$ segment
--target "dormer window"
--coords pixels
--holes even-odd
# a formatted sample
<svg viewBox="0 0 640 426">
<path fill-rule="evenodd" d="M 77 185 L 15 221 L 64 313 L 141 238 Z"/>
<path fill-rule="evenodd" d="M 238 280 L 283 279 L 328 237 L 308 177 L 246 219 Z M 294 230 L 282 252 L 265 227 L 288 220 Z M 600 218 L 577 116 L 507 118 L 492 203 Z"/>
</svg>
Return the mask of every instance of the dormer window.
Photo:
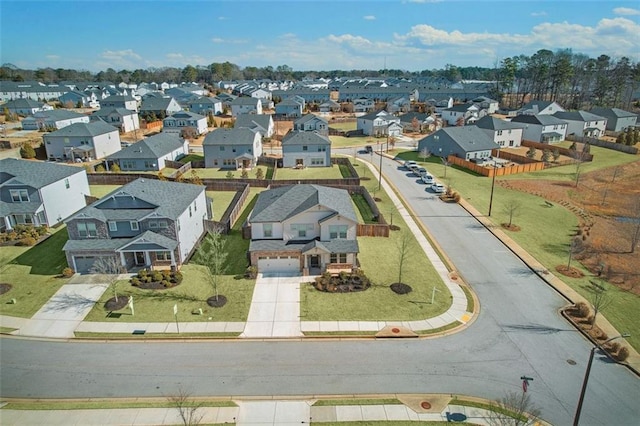
<svg viewBox="0 0 640 426">
<path fill-rule="evenodd" d="M 78 233 L 80 237 L 85 238 L 93 238 L 97 237 L 97 231 L 95 223 L 91 222 L 79 222 L 77 225 Z"/>
<path fill-rule="evenodd" d="M 10 190 L 10 194 L 13 202 L 29 202 L 28 190 L 24 189 L 19 189 L 17 190 Z"/>
</svg>

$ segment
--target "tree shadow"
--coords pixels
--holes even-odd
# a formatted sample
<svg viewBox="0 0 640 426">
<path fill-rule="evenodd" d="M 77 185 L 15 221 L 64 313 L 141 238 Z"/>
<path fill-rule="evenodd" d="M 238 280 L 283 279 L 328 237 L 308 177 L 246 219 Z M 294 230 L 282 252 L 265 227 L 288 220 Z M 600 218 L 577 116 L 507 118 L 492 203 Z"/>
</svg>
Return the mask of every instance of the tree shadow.
<svg viewBox="0 0 640 426">
<path fill-rule="evenodd" d="M 203 302 L 207 299 L 202 299 L 197 296 L 192 295 L 184 293 L 177 293 L 173 292 L 171 293 L 161 290 L 153 290 L 149 293 L 144 293 L 136 296 L 139 298 L 160 302 L 164 301 L 187 302 Z"/>
<path fill-rule="evenodd" d="M 514 325 L 503 325 L 504 329 L 508 331 L 510 330 L 515 331 L 526 331 L 538 334 L 553 334 L 561 332 L 573 332 L 576 330 L 570 328 L 564 329 L 553 327 L 546 326 L 541 324 L 516 324 Z"/>
<path fill-rule="evenodd" d="M 92 299 L 86 297 L 80 294 L 63 294 L 61 295 L 56 295 L 49 300 L 44 306 L 42 312 L 49 313 L 68 311 L 72 308 L 76 310 L 76 312 L 80 314 L 88 308 L 93 307 L 96 302 Z"/>
<path fill-rule="evenodd" d="M 557 256 L 564 256 L 568 257 L 569 253 L 569 245 L 567 244 L 561 244 L 547 243 L 542 245 L 543 249 L 547 252 L 553 254 Z"/>
</svg>

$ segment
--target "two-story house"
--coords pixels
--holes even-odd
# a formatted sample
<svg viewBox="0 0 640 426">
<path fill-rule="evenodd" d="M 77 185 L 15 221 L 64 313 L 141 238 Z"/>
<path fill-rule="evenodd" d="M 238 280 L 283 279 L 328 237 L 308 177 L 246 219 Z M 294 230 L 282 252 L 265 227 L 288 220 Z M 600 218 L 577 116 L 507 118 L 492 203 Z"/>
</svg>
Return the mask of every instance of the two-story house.
<svg viewBox="0 0 640 426">
<path fill-rule="evenodd" d="M 69 238 L 63 249 L 69 266 L 78 273 L 89 273 L 99 258 L 114 258 L 128 273 L 142 268 L 167 269 L 178 269 L 191 254 L 200 238 L 205 233 L 204 220 L 211 219 L 211 201 L 205 196 L 205 186 L 150 179 L 138 179 L 117 189 L 76 213 L 65 221 Z"/>
<path fill-rule="evenodd" d="M 215 168 L 236 169 L 241 168 L 248 169 L 255 166 L 259 157 L 262 155 L 262 139 L 260 133 L 246 128 L 232 129 L 218 129 L 208 134 L 203 142 L 203 149 L 206 168 Z"/>
<path fill-rule="evenodd" d="M 174 113 L 182 110 L 182 108 L 174 98 L 170 97 L 165 97 L 149 96 L 144 98 L 140 107 L 140 116 L 147 121 L 162 120 Z"/>
<path fill-rule="evenodd" d="M 273 136 L 275 129 L 274 121 L 271 114 L 238 114 L 234 123 L 234 128 L 246 128 L 258 133 L 264 138 L 269 138 Z"/>
<path fill-rule="evenodd" d="M 208 133 L 207 118 L 208 117 L 188 111 L 180 111 L 174 113 L 163 120 L 163 132 L 182 134 L 184 129 L 192 129 L 196 136 Z"/>
<path fill-rule="evenodd" d="M 557 103 L 552 101 L 548 101 L 532 100 L 526 104 L 521 107 L 516 113 L 518 115 L 552 115 L 557 112 L 561 112 L 566 110 L 562 106 Z"/>
<path fill-rule="evenodd" d="M 578 137 L 587 137 L 598 138 L 604 135 L 606 128 L 607 119 L 603 117 L 584 111 L 562 111 L 554 113 L 553 115 L 567 123 L 567 134 L 572 134 Z"/>
<path fill-rule="evenodd" d="M 275 114 L 280 116 L 296 118 L 302 116 L 305 107 L 305 103 L 304 99 L 298 96 L 293 96 L 287 98 L 275 105 Z"/>
<path fill-rule="evenodd" d="M 219 98 L 215 97 L 201 97 L 188 103 L 187 106 L 191 112 L 207 116 L 208 114 L 219 115 L 223 113 L 223 103 Z"/>
<path fill-rule="evenodd" d="M 99 101 L 101 108 L 122 108 L 134 111 L 137 111 L 138 107 L 137 104 L 137 100 L 133 96 L 127 95 L 111 95 Z"/>
<path fill-rule="evenodd" d="M 59 102 L 66 108 L 74 108 L 78 107 L 83 108 L 99 108 L 100 105 L 97 99 L 96 94 L 90 91 L 84 92 L 72 90 L 58 97 Z"/>
<path fill-rule="evenodd" d="M 491 116 L 485 116 L 477 121 L 475 125 L 482 130 L 496 143 L 502 148 L 520 147 L 522 141 L 525 124 L 505 120 Z"/>
<path fill-rule="evenodd" d="M 87 161 L 103 158 L 121 149 L 121 142 L 118 129 L 101 121 L 95 121 L 88 123 L 76 123 L 50 133 L 44 135 L 43 138 L 47 156 L 50 159 L 69 159 L 79 161 Z"/>
<path fill-rule="evenodd" d="M 110 169 L 112 164 L 117 164 L 122 171 L 159 171 L 166 167 L 165 165 L 166 161 L 176 161 L 188 154 L 188 142 L 175 133 L 167 133 L 164 132 L 148 137 L 120 150 L 106 158 L 107 168 Z"/>
<path fill-rule="evenodd" d="M 616 108 L 607 108 L 595 107 L 590 110 L 590 112 L 598 116 L 606 118 L 607 121 L 606 126 L 606 130 L 617 132 L 625 131 L 627 128 L 636 126 L 638 115 L 627 111 Z"/>
<path fill-rule="evenodd" d="M 52 226 L 60 223 L 69 216 L 86 206 L 85 196 L 90 195 L 90 191 L 85 168 L 45 162 L 37 162 L 10 158 L 0 159 L 0 233 L 9 230 L 17 225 Z"/>
<path fill-rule="evenodd" d="M 4 104 L 0 106 L 2 110 L 6 109 L 11 113 L 17 114 L 21 116 L 30 116 L 36 113 L 41 111 L 52 110 L 53 107 L 45 103 L 27 98 L 25 99 L 18 99 L 10 100 Z"/>
<path fill-rule="evenodd" d="M 408 96 L 402 96 L 392 99 L 388 100 L 386 106 L 386 111 L 392 114 L 403 113 L 409 112 L 411 108 L 411 102 Z"/>
<path fill-rule="evenodd" d="M 402 134 L 402 128 L 400 124 L 400 118 L 389 113 L 383 110 L 383 111 L 374 112 L 357 118 L 357 130 L 361 130 L 364 135 L 375 136 L 398 136 Z"/>
<path fill-rule="evenodd" d="M 138 113 L 136 111 L 123 108 L 106 107 L 92 113 L 92 117 L 97 117 L 106 123 L 118 128 L 122 134 L 140 129 Z"/>
<path fill-rule="evenodd" d="M 443 110 L 441 114 L 443 120 L 447 121 L 448 125 L 451 126 L 473 124 L 479 119 L 488 114 L 485 109 L 481 109 L 478 105 L 471 103 L 466 104 L 459 104 Z"/>
<path fill-rule="evenodd" d="M 293 121 L 293 130 L 298 131 L 307 131 L 316 132 L 321 135 L 328 136 L 328 121 L 321 117 L 317 116 L 313 114 L 305 114 L 305 115 Z"/>
<path fill-rule="evenodd" d="M 289 273 L 320 274 L 328 268 L 335 269 L 356 268 L 359 249 L 356 236 L 357 218 L 349 193 L 345 190 L 315 185 L 299 184 L 280 187 L 264 191 L 260 195 L 248 219 L 251 229 L 251 241 L 249 249 L 251 265 L 256 266 L 260 273 Z"/>
<path fill-rule="evenodd" d="M 292 131 L 282 138 L 283 167 L 326 167 L 331 166 L 331 142 L 328 136 L 322 135 L 316 132 Z"/>
<path fill-rule="evenodd" d="M 321 113 L 340 112 L 341 110 L 341 104 L 331 99 L 325 102 L 324 102 L 319 105 L 319 110 Z"/>
<path fill-rule="evenodd" d="M 375 108 L 375 104 L 374 100 L 369 98 L 361 97 L 362 98 L 357 98 L 353 100 L 353 113 L 365 113 L 373 111 Z"/>
<path fill-rule="evenodd" d="M 541 114 L 537 115 L 521 114 L 512 118 L 510 122 L 524 124 L 523 139 L 536 142 L 554 144 L 562 141 L 566 138 L 568 126 L 567 122 L 549 114 Z"/>
<path fill-rule="evenodd" d="M 263 114 L 263 108 L 261 99 L 250 97 L 246 97 L 242 96 L 244 97 L 239 97 L 231 101 L 230 104 L 232 117 L 236 117 L 240 114 Z"/>
</svg>

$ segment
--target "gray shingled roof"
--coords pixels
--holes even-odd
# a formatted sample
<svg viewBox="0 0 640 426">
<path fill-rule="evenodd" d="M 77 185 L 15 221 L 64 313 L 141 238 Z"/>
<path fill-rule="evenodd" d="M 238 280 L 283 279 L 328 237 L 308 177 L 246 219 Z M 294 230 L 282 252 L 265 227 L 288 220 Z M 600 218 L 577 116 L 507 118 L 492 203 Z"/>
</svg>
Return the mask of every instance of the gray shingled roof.
<svg viewBox="0 0 640 426">
<path fill-rule="evenodd" d="M 272 120 L 271 115 L 267 114 L 239 114 L 236 118 L 234 125 L 234 128 L 255 128 L 256 124 L 264 129 L 268 129 L 270 124 Z"/>
<path fill-rule="evenodd" d="M 206 189 L 202 186 L 190 184 L 141 178 L 113 191 L 99 200 L 84 208 L 67 220 L 71 220 L 79 216 L 92 217 L 102 220 L 106 220 L 110 214 L 119 217 L 124 214 L 124 218 L 138 219 L 143 218 L 148 214 L 155 213 L 160 217 L 175 219 Z M 205 205 L 200 207 L 204 209 Z"/>
<path fill-rule="evenodd" d="M 599 121 L 606 120 L 605 118 L 591 113 L 590 112 L 579 110 L 581 111 L 559 111 L 552 114 L 559 119 L 575 121 L 582 121 L 586 122 L 593 121 Z"/>
<path fill-rule="evenodd" d="M 126 109 L 122 107 L 106 107 L 96 111 L 91 115 L 103 118 L 101 117 L 107 117 L 112 114 L 115 113 L 121 116 L 137 115 L 136 111 Z"/>
<path fill-rule="evenodd" d="M 609 108 L 593 107 L 590 112 L 599 116 L 607 118 L 618 118 L 633 117 L 637 117 L 638 115 L 621 109 L 615 108 Z"/>
<path fill-rule="evenodd" d="M 0 159 L 0 185 L 22 184 L 30 186 L 34 188 L 40 188 L 78 173 L 83 173 L 84 169 L 80 167 L 45 162 L 24 160 L 10 158 Z"/>
<path fill-rule="evenodd" d="M 295 120 L 294 121 L 294 125 L 301 125 L 309 121 L 318 120 L 325 123 L 326 124 L 328 124 L 328 122 L 325 118 L 317 116 L 313 114 L 306 114 L 301 117 Z"/>
<path fill-rule="evenodd" d="M 242 96 L 244 97 L 239 97 L 233 100 L 230 104 L 233 105 L 253 105 L 257 106 L 259 99 L 257 98 L 250 97 L 246 97 Z"/>
<path fill-rule="evenodd" d="M 457 144 L 466 152 L 480 151 L 487 150 L 498 149 L 499 145 L 494 142 L 487 134 L 476 126 L 466 126 L 446 127 L 427 137 L 431 138 L 441 132 L 445 133 L 451 138 L 453 142 Z"/>
<path fill-rule="evenodd" d="M 546 126 L 553 125 L 567 125 L 566 121 L 562 120 L 557 117 L 553 115 L 541 114 L 543 115 L 518 115 L 511 119 L 512 122 L 534 124 Z"/>
<path fill-rule="evenodd" d="M 96 121 L 88 123 L 74 123 L 48 134 L 47 137 L 61 137 L 65 136 L 78 137 L 93 137 L 113 132 L 118 132 L 118 129 L 102 121 Z"/>
<path fill-rule="evenodd" d="M 526 125 L 520 123 L 512 122 L 495 117 L 491 116 L 485 116 L 475 122 L 476 127 L 492 130 L 500 130 L 519 129 L 523 129 Z"/>
<path fill-rule="evenodd" d="M 104 103 L 113 102 L 126 102 L 135 101 L 135 98 L 129 95 L 111 95 L 106 98 L 101 100 L 100 102 L 106 102 Z"/>
<path fill-rule="evenodd" d="M 330 253 L 359 253 L 359 246 L 357 240 L 348 240 L 339 239 L 330 241 L 320 241 L 314 240 L 308 241 L 302 240 L 290 240 L 286 241 L 280 240 L 251 240 L 249 248 L 249 252 L 264 251 L 296 251 L 303 253 L 314 247 L 318 246 L 324 249 Z"/>
<path fill-rule="evenodd" d="M 179 111 L 174 113 L 164 119 L 183 119 L 200 120 L 207 117 L 190 111 L 186 111 L 182 110 L 184 111 Z"/>
<path fill-rule="evenodd" d="M 337 212 L 342 216 L 357 222 L 358 220 L 354 210 L 349 193 L 345 190 L 316 185 L 304 184 L 285 186 L 265 191 L 260 194 L 249 219 L 250 222 L 280 222 L 307 210 L 317 205 L 321 205 Z"/>
<path fill-rule="evenodd" d="M 444 111 L 464 112 L 467 112 L 470 108 L 476 106 L 472 103 L 467 103 L 465 104 L 459 104 L 455 105 L 450 108 L 444 109 Z"/>
<path fill-rule="evenodd" d="M 212 132 L 208 133 L 203 142 L 203 146 L 212 145 L 222 145 L 226 146 L 235 145 L 252 145 L 256 134 L 248 128 L 235 128 L 233 129 L 218 129 Z"/>
<path fill-rule="evenodd" d="M 41 102 L 36 101 L 29 98 L 24 99 L 20 99 L 10 100 L 3 104 L 2 108 L 6 107 L 10 109 L 38 108 L 41 108 L 44 104 Z"/>
<path fill-rule="evenodd" d="M 304 131 L 291 131 L 283 137 L 281 144 L 284 147 L 288 146 L 301 145 L 331 145 L 331 142 L 329 138 L 316 132 Z"/>
<path fill-rule="evenodd" d="M 60 109 L 54 110 L 42 111 L 36 112 L 33 116 L 25 118 L 25 120 L 34 121 L 37 119 L 42 119 L 56 121 L 71 119 L 87 116 L 86 115 L 77 113 L 76 112 Z"/>
<path fill-rule="evenodd" d="M 107 157 L 107 159 L 147 159 L 152 158 L 157 159 L 174 151 L 183 147 L 183 140 L 175 133 L 160 133 L 137 142 Z"/>
<path fill-rule="evenodd" d="M 173 98 L 171 97 L 147 97 L 142 101 L 140 109 L 142 111 L 165 111 L 168 107 L 170 103 Z"/>
</svg>

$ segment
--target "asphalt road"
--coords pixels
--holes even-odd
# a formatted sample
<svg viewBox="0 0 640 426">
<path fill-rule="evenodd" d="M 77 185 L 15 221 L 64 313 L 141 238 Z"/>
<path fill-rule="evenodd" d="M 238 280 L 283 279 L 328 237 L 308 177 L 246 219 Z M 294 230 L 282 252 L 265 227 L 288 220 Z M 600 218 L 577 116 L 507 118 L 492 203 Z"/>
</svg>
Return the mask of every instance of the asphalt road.
<svg viewBox="0 0 640 426">
<path fill-rule="evenodd" d="M 200 396 L 294 395 L 380 393 L 447 393 L 497 399 L 510 391 L 521 392 L 521 375 L 533 377 L 529 390 L 534 404 L 541 408 L 543 418 L 556 425 L 571 424 L 591 345 L 556 312 L 566 302 L 458 205 L 441 203 L 393 162 L 385 159 L 383 165 L 385 176 L 397 186 L 480 298 L 481 310 L 478 319 L 464 331 L 448 337 L 419 340 L 360 341 L 202 342 L 97 343 L 36 341 L 8 338 L 0 339 L 0 395 L 7 397 L 43 398 L 165 396 L 174 393 L 180 387 Z M 640 381 L 629 371 L 599 355 L 594 362 L 581 419 L 582 425 L 638 425 Z"/>
</svg>

